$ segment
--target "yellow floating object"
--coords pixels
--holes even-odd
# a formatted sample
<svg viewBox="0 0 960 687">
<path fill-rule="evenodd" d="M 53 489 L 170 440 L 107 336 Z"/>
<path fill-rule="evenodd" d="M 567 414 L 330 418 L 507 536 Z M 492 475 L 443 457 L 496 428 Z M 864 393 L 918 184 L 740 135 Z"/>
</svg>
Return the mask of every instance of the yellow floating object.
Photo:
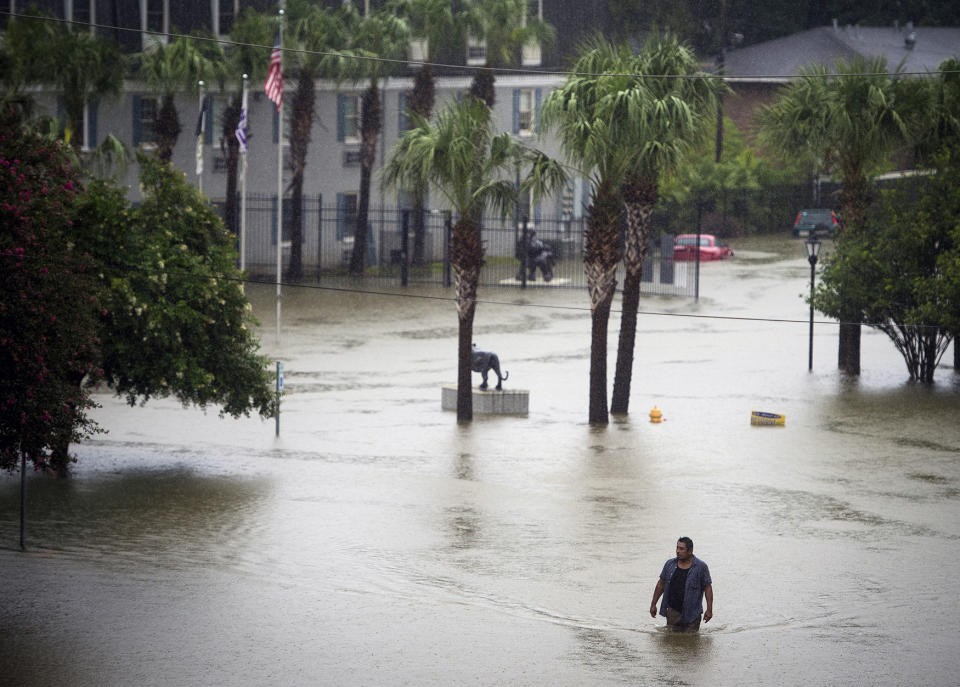
<svg viewBox="0 0 960 687">
<path fill-rule="evenodd" d="M 658 423 L 662 422 L 662 413 L 658 407 L 654 406 L 650 413 L 649 412 L 650 421 L 654 423 Z"/>
<path fill-rule="evenodd" d="M 752 411 L 750 422 L 753 425 L 785 425 L 785 415 L 781 414 L 759 411 Z"/>
</svg>

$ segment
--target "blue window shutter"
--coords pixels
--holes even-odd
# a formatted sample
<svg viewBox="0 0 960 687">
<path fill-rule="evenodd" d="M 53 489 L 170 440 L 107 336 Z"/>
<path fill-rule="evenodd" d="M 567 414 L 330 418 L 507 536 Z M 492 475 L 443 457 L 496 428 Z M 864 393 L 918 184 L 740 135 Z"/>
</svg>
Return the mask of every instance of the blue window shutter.
<svg viewBox="0 0 960 687">
<path fill-rule="evenodd" d="M 336 237 L 338 241 L 343 240 L 345 233 L 345 198 L 343 193 L 336 193 L 336 200 L 337 215 L 336 220 Z"/>
<path fill-rule="evenodd" d="M 87 133 L 90 148 L 95 148 L 99 145 L 98 134 L 98 118 L 99 98 L 88 104 L 88 110 Z"/>
<path fill-rule="evenodd" d="M 512 131 L 513 134 L 519 134 L 519 117 L 520 95 L 520 89 L 513 89 L 513 108 Z"/>
<path fill-rule="evenodd" d="M 344 95 L 337 93 L 337 140 L 342 143 L 345 139 L 345 100 Z"/>
<path fill-rule="evenodd" d="M 406 91 L 400 91 L 398 94 L 398 134 L 402 135 L 406 131 L 410 128 L 409 119 L 407 114 L 408 102 L 408 95 Z"/>
<path fill-rule="evenodd" d="M 279 143 L 279 114 L 275 108 L 271 108 L 273 113 L 273 143 L 275 144 Z"/>
<path fill-rule="evenodd" d="M 208 95 L 204 97 L 203 107 L 205 115 L 204 130 L 204 145 L 212 145 L 214 142 L 214 134 L 215 124 L 213 120 L 214 100 L 212 96 Z"/>
<path fill-rule="evenodd" d="M 141 99 L 139 95 L 132 95 L 132 117 L 133 145 L 134 149 L 140 145 L 142 135 L 141 130 Z"/>
<path fill-rule="evenodd" d="M 542 89 L 538 87 L 535 91 L 535 98 L 534 121 L 534 129 L 539 131 L 539 125 L 541 108 L 542 98 Z"/>
</svg>

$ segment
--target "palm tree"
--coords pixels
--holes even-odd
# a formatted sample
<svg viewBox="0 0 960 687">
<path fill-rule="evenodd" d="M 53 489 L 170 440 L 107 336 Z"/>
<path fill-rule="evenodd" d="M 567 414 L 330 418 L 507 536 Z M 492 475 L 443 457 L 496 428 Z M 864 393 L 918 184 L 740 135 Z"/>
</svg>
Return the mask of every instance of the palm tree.
<svg viewBox="0 0 960 687">
<path fill-rule="evenodd" d="M 63 138 L 78 152 L 83 144 L 83 135 L 75 136 L 74 127 L 77 122 L 82 122 L 85 106 L 103 96 L 119 94 L 124 74 L 124 60 L 116 43 L 81 31 L 73 31 L 56 22 L 21 18 L 10 22 L 6 35 L 4 80 L 10 91 L 4 100 L 16 99 L 24 104 L 23 87 L 31 83 L 50 84 L 60 91 L 64 109 Z"/>
<path fill-rule="evenodd" d="M 607 339 L 609 315 L 616 286 L 615 272 L 621 257 L 621 185 L 631 151 L 613 137 L 611 122 L 603 117 L 603 102 L 607 94 L 603 73 L 613 73 L 624 58 L 620 50 L 603 41 L 596 41 L 583 49 L 572 70 L 575 74 L 569 77 L 563 86 L 550 93 L 543 106 L 541 125 L 544 129 L 557 127 L 564 152 L 590 178 L 591 186 L 585 242 L 584 260 L 591 305 L 592 321 L 588 421 L 592 424 L 609 424 L 607 399 Z"/>
<path fill-rule="evenodd" d="M 391 188 L 432 185 L 446 200 L 456 213 L 450 257 L 455 276 L 459 330 L 458 341 L 458 388 L 457 421 L 472 420 L 471 360 L 472 356 L 472 335 L 480 270 L 483 264 L 481 224 L 485 210 L 494 209 L 506 218 L 516 200 L 517 190 L 507 176 L 519 166 L 529 170 L 520 189 L 537 197 L 562 186 L 566 178 L 561 166 L 537 151 L 520 144 L 505 133 L 494 136 L 491 110 L 483 103 L 473 98 L 467 98 L 461 103 L 453 103 L 435 115 L 432 122 L 413 113 L 414 127 L 406 132 L 392 149 L 383 171 L 383 182 Z"/>
<path fill-rule="evenodd" d="M 659 197 L 659 180 L 675 169 L 686 152 L 710 132 L 717 93 L 723 89 L 722 81 L 702 78 L 694 53 L 670 35 L 650 37 L 637 57 L 631 57 L 624 47 L 619 50 L 622 61 L 613 71 L 634 76 L 611 76 L 604 79 L 603 117 L 610 122 L 614 139 L 632 151 L 622 185 L 622 193 L 626 211 L 626 228 L 624 240 L 625 279 L 623 289 L 621 322 L 611 412 L 624 414 L 628 412 L 638 308 L 643 265 L 650 239 L 650 219 Z M 655 75 L 670 75 L 664 78 L 651 78 Z"/>
<path fill-rule="evenodd" d="M 550 45 L 556 36 L 553 28 L 541 19 L 528 16 L 528 0 L 471 0 L 463 16 L 463 23 L 475 37 L 484 41 L 486 48 L 486 63 L 484 68 L 476 70 L 471 88 L 472 96 L 482 100 L 491 108 L 495 105 L 494 69 L 516 63 L 523 46 L 535 42 L 542 46 Z"/>
<path fill-rule="evenodd" d="M 162 103 L 157 115 L 156 127 L 158 138 L 156 153 L 159 159 L 169 162 L 181 130 L 181 126 L 174 100 L 176 92 L 184 90 L 194 94 L 198 92 L 198 82 L 219 77 L 223 67 L 223 53 L 218 43 L 204 41 L 206 48 L 198 47 L 198 42 L 192 39 L 181 37 L 166 45 L 158 43 L 138 56 L 138 73 L 141 79 L 161 97 Z"/>
<path fill-rule="evenodd" d="M 426 48 L 423 57 L 425 61 L 416 69 L 413 88 L 410 93 L 409 110 L 425 119 L 429 119 L 433 111 L 436 83 L 430 60 L 439 49 L 453 45 L 463 45 L 464 37 L 463 22 L 456 19 L 449 0 L 397 0 L 396 9 L 408 22 L 412 38 L 423 42 Z M 411 189 L 413 196 L 413 222 L 414 244 L 411 264 L 420 265 L 424 264 L 425 242 L 425 224 L 424 220 L 426 188 L 416 187 Z"/>
<path fill-rule="evenodd" d="M 838 175 L 841 185 L 838 199 L 839 241 L 848 233 L 859 234 L 866 230 L 866 216 L 871 197 L 870 179 L 895 150 L 907 144 L 909 137 L 907 122 L 914 114 L 904 83 L 899 77 L 901 66 L 890 75 L 885 58 L 867 59 L 856 57 L 850 60 L 837 60 L 835 76 L 824 66 L 812 66 L 801 71 L 801 78 L 785 88 L 774 104 L 762 108 L 759 115 L 763 140 L 770 148 L 789 156 L 814 155 Z M 839 329 L 838 363 L 841 370 L 854 375 L 860 374 L 860 327 L 855 308 L 842 314 Z"/>
<path fill-rule="evenodd" d="M 335 74 L 336 59 L 330 52 L 344 48 L 346 31 L 343 12 L 339 10 L 332 11 L 304 0 L 290 0 L 287 5 L 286 16 L 291 29 L 286 35 L 288 43 L 297 49 L 287 53 L 289 58 L 287 69 L 298 81 L 291 100 L 290 135 L 292 207 L 290 218 L 292 228 L 290 259 L 287 276 L 290 281 L 298 281 L 303 277 L 302 260 L 303 218 L 302 213 L 303 186 L 312 126 L 315 114 L 316 90 L 316 79 Z"/>
<path fill-rule="evenodd" d="M 230 102 L 224 110 L 221 120 L 221 145 L 225 159 L 226 177 L 224 220 L 229 230 L 235 234 L 239 233 L 237 184 L 240 152 L 235 132 L 241 118 L 243 82 L 242 75 L 246 73 L 252 83 L 261 82 L 266 74 L 270 59 L 271 48 L 257 46 L 272 46 L 276 36 L 277 27 L 274 18 L 248 7 L 241 13 L 231 30 L 231 38 L 234 42 L 228 51 L 225 72 L 229 77 L 226 81 L 230 86 Z"/>
<path fill-rule="evenodd" d="M 407 23 L 389 9 L 381 9 L 359 19 L 354 25 L 350 39 L 351 52 L 357 59 L 350 60 L 344 75 L 351 80 L 368 79 L 368 86 L 361 96 L 361 175 L 353 250 L 349 269 L 352 274 L 362 274 L 366 265 L 367 237 L 372 171 L 376 158 L 376 145 L 382 126 L 382 112 L 380 90 L 380 80 L 398 70 L 398 63 L 404 59 L 409 41 L 409 29 Z"/>
</svg>

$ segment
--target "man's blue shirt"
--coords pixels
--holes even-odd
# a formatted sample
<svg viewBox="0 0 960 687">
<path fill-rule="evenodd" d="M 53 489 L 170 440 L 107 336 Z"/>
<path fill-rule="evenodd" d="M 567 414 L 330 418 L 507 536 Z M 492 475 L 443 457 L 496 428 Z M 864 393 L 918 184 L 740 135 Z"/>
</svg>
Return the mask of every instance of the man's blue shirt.
<svg viewBox="0 0 960 687">
<path fill-rule="evenodd" d="M 693 555 L 690 569 L 687 576 L 684 594 L 683 609 L 674 609 L 681 610 L 681 623 L 688 623 L 693 622 L 703 613 L 702 600 L 705 587 L 712 585 L 712 581 L 707 563 Z M 670 581 L 678 566 L 676 558 L 667 559 L 659 578 L 664 581 L 664 589 L 659 614 L 665 617 L 670 593 Z"/>
</svg>

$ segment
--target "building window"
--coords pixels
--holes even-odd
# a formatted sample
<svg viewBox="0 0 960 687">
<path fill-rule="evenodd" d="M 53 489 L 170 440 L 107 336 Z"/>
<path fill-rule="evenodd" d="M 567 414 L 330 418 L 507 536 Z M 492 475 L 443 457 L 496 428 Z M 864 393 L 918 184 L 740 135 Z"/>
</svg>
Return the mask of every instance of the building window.
<svg viewBox="0 0 960 687">
<path fill-rule="evenodd" d="M 529 136 L 533 134 L 534 120 L 534 94 L 533 89 L 519 89 L 517 108 L 517 133 L 522 136 Z"/>
<path fill-rule="evenodd" d="M 142 50 L 148 50 L 158 43 L 167 44 L 167 35 L 170 31 L 169 20 L 169 9 L 168 0 L 139 0 L 142 36 Z"/>
<path fill-rule="evenodd" d="M 338 94 L 338 140 L 347 143 L 360 143 L 360 117 L 361 113 L 360 98 L 359 94 Z"/>
<path fill-rule="evenodd" d="M 163 0 L 146 0 L 146 30 L 151 31 L 164 33 L 165 29 Z"/>
<path fill-rule="evenodd" d="M 337 193 L 337 216 L 336 220 L 337 240 L 342 240 L 347 237 L 352 237 L 356 225 L 357 219 L 358 193 Z"/>
<path fill-rule="evenodd" d="M 285 147 L 290 145 L 292 108 L 284 108 L 283 113 L 283 134 L 282 143 Z M 273 117 L 273 144 L 278 143 L 280 114 L 272 107 Z"/>
<path fill-rule="evenodd" d="M 468 66 L 481 66 L 486 64 L 487 57 L 486 40 L 469 34 L 467 41 L 467 50 L 466 61 Z"/>
<path fill-rule="evenodd" d="M 134 147 L 144 145 L 152 148 L 157 142 L 157 121 L 159 106 L 156 98 L 151 97 L 133 96 L 133 111 Z"/>
<path fill-rule="evenodd" d="M 228 35 L 231 31 L 237 15 L 238 7 L 238 0 L 217 0 L 217 6 L 218 14 L 216 27 L 220 35 Z"/>
<path fill-rule="evenodd" d="M 74 22 L 86 24 L 90 23 L 92 18 L 91 13 L 91 4 L 90 0 L 68 0 L 68 8 L 70 12 L 68 19 Z"/>
</svg>

